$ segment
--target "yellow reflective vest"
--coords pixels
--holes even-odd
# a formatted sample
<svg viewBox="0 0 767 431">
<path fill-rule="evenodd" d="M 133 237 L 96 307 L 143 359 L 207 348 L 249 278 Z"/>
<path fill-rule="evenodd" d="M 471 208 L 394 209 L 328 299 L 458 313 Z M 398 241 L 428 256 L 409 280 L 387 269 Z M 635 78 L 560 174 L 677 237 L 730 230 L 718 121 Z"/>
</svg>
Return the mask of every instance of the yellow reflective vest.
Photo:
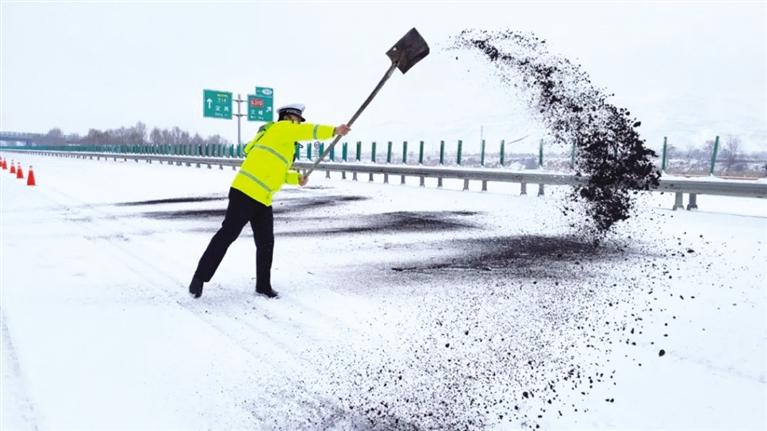
<svg viewBox="0 0 767 431">
<path fill-rule="evenodd" d="M 293 162 L 296 141 L 319 140 L 325 140 L 331 138 L 334 134 L 334 126 L 300 123 L 284 120 L 265 124 L 243 150 L 246 156 L 231 186 L 267 206 L 272 205 L 272 197 L 285 183 L 298 185 L 300 176 L 298 172 L 291 169 Z"/>
</svg>

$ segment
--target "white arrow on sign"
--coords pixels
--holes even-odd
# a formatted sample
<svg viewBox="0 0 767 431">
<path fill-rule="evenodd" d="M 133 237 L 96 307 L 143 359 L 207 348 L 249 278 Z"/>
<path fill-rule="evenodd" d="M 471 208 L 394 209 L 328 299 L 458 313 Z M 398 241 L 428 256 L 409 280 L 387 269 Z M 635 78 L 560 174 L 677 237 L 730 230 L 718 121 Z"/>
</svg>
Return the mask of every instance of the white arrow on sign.
<svg viewBox="0 0 767 431">
<path fill-rule="evenodd" d="M 209 98 L 207 100 L 208 105 L 208 109 L 210 109 L 212 104 L 212 100 L 213 99 Z"/>
</svg>

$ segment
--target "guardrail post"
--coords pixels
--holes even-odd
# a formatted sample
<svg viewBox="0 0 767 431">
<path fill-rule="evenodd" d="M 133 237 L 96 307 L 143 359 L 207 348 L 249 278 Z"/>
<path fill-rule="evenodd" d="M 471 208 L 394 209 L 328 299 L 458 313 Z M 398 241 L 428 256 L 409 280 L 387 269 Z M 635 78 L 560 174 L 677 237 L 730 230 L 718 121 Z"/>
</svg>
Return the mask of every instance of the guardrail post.
<svg viewBox="0 0 767 431">
<path fill-rule="evenodd" d="M 482 190 L 480 190 L 484 192 L 487 191 L 487 180 L 483 180 L 482 183 Z"/>
<path fill-rule="evenodd" d="M 420 140 L 419 151 L 419 160 L 418 164 L 421 166 L 423 165 L 424 147 L 424 141 Z M 422 187 L 426 186 L 425 185 L 425 178 L 424 176 L 420 176 L 420 180 L 419 185 Z"/>
<path fill-rule="evenodd" d="M 485 149 L 486 143 L 485 139 L 482 139 L 481 142 L 481 155 L 480 164 L 483 168 L 485 164 Z"/>
<path fill-rule="evenodd" d="M 575 168 L 575 142 L 573 142 L 571 147 L 570 162 L 570 168 L 573 169 Z"/>
<path fill-rule="evenodd" d="M 374 164 L 376 161 L 376 142 L 374 141 L 372 143 L 371 156 L 371 160 Z M 369 182 L 372 182 L 373 180 L 373 172 L 369 173 Z"/>
<path fill-rule="evenodd" d="M 673 206 L 672 210 L 676 210 L 680 208 L 684 209 L 683 198 L 683 192 L 676 192 L 675 195 L 675 202 Z"/>
<path fill-rule="evenodd" d="M 687 208 L 687 210 L 694 210 L 698 209 L 697 202 L 697 194 L 695 193 L 689 193 L 689 202 Z"/>
<path fill-rule="evenodd" d="M 444 165 L 444 156 L 445 152 L 444 151 L 445 147 L 444 140 L 441 140 L 440 143 L 440 156 L 439 163 L 440 165 Z"/>
<path fill-rule="evenodd" d="M 521 182 L 521 190 L 520 195 L 527 195 L 527 185 L 525 182 Z"/>
<path fill-rule="evenodd" d="M 505 140 L 503 140 L 501 141 L 500 152 L 500 166 L 503 167 L 504 167 L 505 149 Z"/>
<path fill-rule="evenodd" d="M 392 142 L 388 141 L 387 149 L 387 153 L 386 164 L 390 164 L 391 162 L 392 148 Z M 388 182 L 388 173 L 384 173 L 384 183 L 387 184 Z"/>
<path fill-rule="evenodd" d="M 362 145 L 361 141 L 357 141 L 356 146 L 356 154 L 355 161 L 360 163 L 361 159 L 361 145 Z M 357 181 L 357 174 L 356 169 L 353 173 L 353 178 L 352 176 L 353 181 Z"/>
<path fill-rule="evenodd" d="M 712 151 L 710 170 L 709 175 L 712 176 L 714 175 L 714 171 L 719 145 L 719 136 L 716 136 L 715 142 Z"/>
<path fill-rule="evenodd" d="M 344 163 L 347 162 L 347 142 L 344 142 L 342 145 L 342 160 Z M 346 171 L 342 171 L 342 179 L 346 179 Z"/>
<path fill-rule="evenodd" d="M 403 141 L 403 145 L 402 162 L 403 164 L 407 164 L 407 141 Z M 406 175 L 402 175 L 401 178 L 401 184 L 405 184 L 406 183 L 405 176 Z"/>
<path fill-rule="evenodd" d="M 544 184 L 539 184 L 538 187 L 538 196 L 543 196 L 544 194 Z"/>
<path fill-rule="evenodd" d="M 444 153 L 445 145 L 444 140 L 440 140 L 440 159 L 439 163 L 441 167 L 442 166 L 444 165 L 444 157 L 445 151 Z M 443 185 L 443 181 L 442 177 L 438 177 L 438 182 L 437 186 L 440 187 L 444 186 Z"/>
</svg>

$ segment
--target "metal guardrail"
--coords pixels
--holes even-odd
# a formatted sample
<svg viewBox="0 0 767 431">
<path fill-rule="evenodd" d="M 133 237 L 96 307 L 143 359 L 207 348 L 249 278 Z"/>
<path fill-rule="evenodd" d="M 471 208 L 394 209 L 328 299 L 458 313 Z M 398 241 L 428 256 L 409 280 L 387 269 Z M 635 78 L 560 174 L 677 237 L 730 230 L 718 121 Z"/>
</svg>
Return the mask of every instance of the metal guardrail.
<svg viewBox="0 0 767 431">
<path fill-rule="evenodd" d="M 344 180 L 347 173 L 352 173 L 352 180 L 357 180 L 357 174 L 368 174 L 371 182 L 375 174 L 384 175 L 384 182 L 388 183 L 389 176 L 400 176 L 403 185 L 406 177 L 419 177 L 423 187 L 425 178 L 438 178 L 438 188 L 444 179 L 464 179 L 464 190 L 468 190 L 469 181 L 482 181 L 482 191 L 487 190 L 487 182 L 508 182 L 521 184 L 521 193 L 526 195 L 526 184 L 538 184 L 538 195 L 544 195 L 544 185 L 574 185 L 585 182 L 586 178 L 564 173 L 519 171 L 513 171 L 505 169 L 383 164 L 336 162 L 324 162 L 319 164 L 317 170 L 324 171 L 329 179 L 330 172 L 341 172 Z M 688 210 L 697 208 L 697 194 L 758 198 L 767 198 L 767 182 L 688 178 L 666 178 L 661 178 L 659 187 L 653 191 L 675 193 L 675 201 L 673 209 L 683 208 L 683 193 L 689 194 Z M 173 165 L 218 167 L 230 166 L 235 170 L 242 162 L 243 158 L 234 158 L 116 153 L 86 152 L 73 152 L 42 150 L 2 150 L 10 152 L 30 153 L 49 156 L 113 160 L 121 159 L 126 160 L 167 163 Z M 294 161 L 294 167 L 301 169 L 308 169 L 314 162 Z"/>
</svg>

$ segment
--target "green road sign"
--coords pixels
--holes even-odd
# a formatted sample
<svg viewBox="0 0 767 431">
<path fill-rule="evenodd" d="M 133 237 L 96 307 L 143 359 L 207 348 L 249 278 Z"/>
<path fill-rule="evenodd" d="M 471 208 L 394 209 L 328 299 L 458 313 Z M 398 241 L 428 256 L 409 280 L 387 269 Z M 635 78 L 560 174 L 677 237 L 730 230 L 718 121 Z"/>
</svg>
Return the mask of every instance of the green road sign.
<svg viewBox="0 0 767 431">
<path fill-rule="evenodd" d="M 265 87 L 256 87 L 256 95 L 248 95 L 248 121 L 273 121 L 273 89 Z"/>
<path fill-rule="evenodd" d="M 208 117 L 230 119 L 232 118 L 232 93 L 205 89 L 203 93 L 203 102 L 204 106 L 203 113 L 204 117 Z"/>
</svg>

